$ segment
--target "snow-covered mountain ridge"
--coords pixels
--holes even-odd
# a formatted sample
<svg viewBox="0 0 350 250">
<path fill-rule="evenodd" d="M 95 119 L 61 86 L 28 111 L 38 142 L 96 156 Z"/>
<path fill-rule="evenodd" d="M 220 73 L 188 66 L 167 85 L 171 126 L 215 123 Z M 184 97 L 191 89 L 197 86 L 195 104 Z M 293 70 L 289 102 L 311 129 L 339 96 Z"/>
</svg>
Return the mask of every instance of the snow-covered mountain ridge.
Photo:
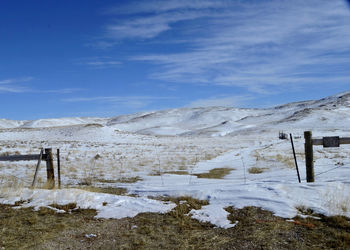
<svg viewBox="0 0 350 250">
<path fill-rule="evenodd" d="M 94 124 L 103 127 L 109 127 L 116 130 L 148 135 L 200 135 L 221 136 L 240 131 L 244 131 L 257 128 L 262 129 L 274 128 L 287 129 L 290 127 L 297 128 L 343 128 L 350 120 L 350 92 L 346 92 L 327 97 L 319 100 L 296 102 L 265 109 L 251 109 L 220 107 L 182 108 L 117 116 L 110 118 L 74 118 L 42 119 L 30 121 L 17 121 L 0 119 L 0 128 L 43 128 Z"/>
</svg>

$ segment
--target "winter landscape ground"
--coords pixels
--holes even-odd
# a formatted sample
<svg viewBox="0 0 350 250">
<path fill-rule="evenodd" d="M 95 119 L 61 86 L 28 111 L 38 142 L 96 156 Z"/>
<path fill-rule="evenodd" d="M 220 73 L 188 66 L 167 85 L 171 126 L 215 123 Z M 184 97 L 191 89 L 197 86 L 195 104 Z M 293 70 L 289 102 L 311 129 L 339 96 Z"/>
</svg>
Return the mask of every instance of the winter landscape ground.
<svg viewBox="0 0 350 250">
<path fill-rule="evenodd" d="M 317 248 L 350 248 L 350 145 L 343 145 L 339 148 L 314 147 L 315 163 L 315 183 L 305 183 L 304 131 L 312 131 L 315 138 L 326 136 L 350 137 L 350 91 L 319 100 L 293 103 L 266 109 L 244 109 L 219 107 L 199 108 L 187 108 L 141 113 L 110 118 L 70 118 L 24 121 L 0 120 L 0 155 L 38 154 L 41 148 L 59 148 L 61 152 L 62 189 L 45 190 L 46 168 L 42 162 L 36 188 L 31 188 L 36 162 L 0 162 L 0 201 L 4 218 L 14 218 L 30 214 L 36 218 L 34 222 L 25 222 L 31 226 L 40 222 L 39 214 L 59 217 L 59 222 L 53 220 L 55 225 L 61 225 L 65 235 L 56 232 L 43 242 L 27 241 L 18 242 L 18 238 L 6 234 L 7 226 L 3 224 L 1 245 L 5 248 L 17 247 L 62 248 L 67 244 L 72 248 L 100 247 L 104 247 L 131 248 L 149 247 L 198 248 L 198 243 L 203 248 Z M 191 237 L 177 241 L 171 233 L 165 236 L 174 239 L 173 245 L 167 245 L 157 238 L 170 223 L 174 223 L 180 228 L 179 234 L 188 233 Z M 279 131 L 293 134 L 302 183 L 298 182 L 290 140 L 279 140 L 278 135 Z M 114 237 L 100 228 L 99 220 L 105 224 L 114 223 L 111 227 L 125 228 L 123 232 Z M 255 229 L 264 226 L 272 234 L 254 235 Z M 329 240 L 319 238 L 332 227 L 335 231 Z M 154 232 L 145 230 L 152 224 L 161 231 Z M 76 223 L 77 231 L 71 233 L 69 223 Z M 238 233 L 242 224 L 246 230 L 243 236 Z M 66 241 L 70 235 L 80 235 L 70 241 Z M 284 232 L 293 232 L 287 238 L 283 237 Z M 274 240 L 277 235 L 281 235 L 282 241 Z M 132 238 L 132 243 L 124 241 L 127 237 Z M 82 219 L 86 227 L 79 227 Z M 248 238 L 251 233 L 256 239 Z M 188 239 L 195 239 L 197 244 Z"/>
</svg>

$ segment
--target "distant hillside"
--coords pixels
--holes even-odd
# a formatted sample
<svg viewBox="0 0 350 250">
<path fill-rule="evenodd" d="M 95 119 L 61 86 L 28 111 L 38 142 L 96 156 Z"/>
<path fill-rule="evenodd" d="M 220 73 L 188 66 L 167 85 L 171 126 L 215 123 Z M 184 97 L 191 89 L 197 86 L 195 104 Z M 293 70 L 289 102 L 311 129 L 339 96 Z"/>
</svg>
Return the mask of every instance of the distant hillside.
<svg viewBox="0 0 350 250">
<path fill-rule="evenodd" d="M 16 121 L 0 119 L 0 128 L 32 128 L 63 127 L 67 126 L 90 125 L 100 127 L 108 127 L 116 130 L 147 135 L 167 135 L 190 136 L 206 135 L 207 136 L 221 136 L 246 131 L 252 129 L 286 129 L 295 128 L 306 129 L 319 128 L 336 129 L 347 128 L 350 123 L 350 92 L 347 92 L 314 101 L 306 101 L 286 104 L 266 109 L 247 109 L 220 107 L 186 108 L 174 109 L 125 115 L 109 118 L 72 118 L 50 119 L 43 119 L 31 121 Z"/>
</svg>

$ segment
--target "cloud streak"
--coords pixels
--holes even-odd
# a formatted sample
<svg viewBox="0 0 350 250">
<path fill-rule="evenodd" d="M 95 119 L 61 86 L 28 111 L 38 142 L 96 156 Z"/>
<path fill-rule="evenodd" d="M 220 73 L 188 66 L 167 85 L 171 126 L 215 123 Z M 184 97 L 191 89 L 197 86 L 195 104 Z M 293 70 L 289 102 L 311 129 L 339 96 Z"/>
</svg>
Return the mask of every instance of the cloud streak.
<svg viewBox="0 0 350 250">
<path fill-rule="evenodd" d="M 0 80 L 0 85 L 4 85 L 17 83 L 21 83 L 31 81 L 35 78 L 32 77 L 21 77 L 17 78 L 13 78 Z"/>
<path fill-rule="evenodd" d="M 35 78 L 31 77 L 20 77 L 18 78 L 12 78 L 0 80 L 0 93 L 21 93 L 28 92 L 31 90 L 27 87 L 24 87 L 17 84 L 31 81 Z"/>
<path fill-rule="evenodd" d="M 192 101 L 188 106 L 191 107 L 209 107 L 214 106 L 233 107 L 240 107 L 246 105 L 250 101 L 254 99 L 254 97 L 247 95 L 235 95 L 231 96 L 223 95 L 222 96 L 218 96 L 207 98 L 200 99 Z"/>
<path fill-rule="evenodd" d="M 225 5 L 230 7 L 217 16 L 217 10 L 207 9 L 205 15 L 201 11 L 202 17 L 207 18 L 205 24 L 202 28 L 207 30 L 206 34 L 199 33 L 189 44 L 192 49 L 176 53 L 156 54 L 135 56 L 129 59 L 155 64 L 159 70 L 154 70 L 150 77 L 157 80 L 181 83 L 233 86 L 243 88 L 250 92 L 259 93 L 269 93 L 272 87 L 277 92 L 287 88 L 296 90 L 317 82 L 324 84 L 343 84 L 349 80 L 350 75 L 346 69 L 350 67 L 350 50 L 348 45 L 350 41 L 350 14 L 345 2 L 341 1 L 313 0 L 309 1 L 265 1 Z M 176 9 L 170 5 L 169 9 Z M 305 72 L 303 76 L 298 75 Z M 155 16 L 160 16 L 159 12 Z"/>
<path fill-rule="evenodd" d="M 75 64 L 80 65 L 84 65 L 93 68 L 99 69 L 112 68 L 120 66 L 122 64 L 121 62 L 110 57 L 91 57 L 87 58 L 83 58 L 76 60 L 75 59 Z"/>
<path fill-rule="evenodd" d="M 103 13 L 109 15 L 116 17 L 115 21 L 105 25 L 104 32 L 104 36 L 105 40 L 96 42 L 96 46 L 106 48 L 115 45 L 119 41 L 125 39 L 149 39 L 157 37 L 162 33 L 171 30 L 173 25 L 177 23 L 208 17 L 215 15 L 219 16 L 223 14 L 223 9 L 232 6 L 231 1 L 223 0 L 212 1 L 206 0 L 193 0 L 189 1 L 183 0 L 172 1 L 158 0 L 151 0 L 149 1 L 131 1 L 127 4 L 105 10 Z"/>
<path fill-rule="evenodd" d="M 196 19 L 210 15 L 209 13 L 201 11 L 185 11 L 180 13 L 163 13 L 139 18 L 141 17 L 126 20 L 122 22 L 117 22 L 106 26 L 105 31 L 105 36 L 110 39 L 114 40 L 131 39 L 150 39 L 156 37 L 162 33 L 171 29 L 171 24 L 179 22 L 187 21 Z"/>
<path fill-rule="evenodd" d="M 90 102 L 94 103 L 109 104 L 125 107 L 134 109 L 138 109 L 146 107 L 156 101 L 161 100 L 165 100 L 174 99 L 171 97 L 166 97 L 146 96 L 97 96 L 93 97 L 81 97 L 65 98 L 60 101 L 71 103 Z"/>
<path fill-rule="evenodd" d="M 150 0 L 148 1 L 144 1 L 132 2 L 126 5 L 108 9 L 104 10 L 104 14 L 114 15 L 117 14 L 121 15 L 124 14 L 153 13 L 159 13 L 172 11 L 187 10 L 192 10 L 209 9 L 207 8 L 214 9 L 223 8 L 229 6 L 232 2 L 228 0 L 218 0 L 214 1 L 210 0 L 190 0 L 192 1 L 184 0 L 171 1 L 165 0 Z"/>
<path fill-rule="evenodd" d="M 67 88 L 46 90 L 44 89 L 36 89 L 32 87 L 28 86 L 25 86 L 19 85 L 25 82 L 29 82 L 34 80 L 36 78 L 32 77 L 19 77 L 17 78 L 11 78 L 0 80 L 0 93 L 41 93 L 62 94 L 69 94 L 80 91 L 82 91 L 85 89 L 77 88 Z"/>
</svg>

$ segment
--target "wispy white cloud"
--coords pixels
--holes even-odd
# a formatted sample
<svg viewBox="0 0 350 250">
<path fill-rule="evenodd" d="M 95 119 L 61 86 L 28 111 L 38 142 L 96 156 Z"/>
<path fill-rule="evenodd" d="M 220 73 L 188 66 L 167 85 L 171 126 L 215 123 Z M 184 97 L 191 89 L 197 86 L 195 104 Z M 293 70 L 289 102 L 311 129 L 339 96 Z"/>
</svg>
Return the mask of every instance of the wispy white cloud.
<svg viewBox="0 0 350 250">
<path fill-rule="evenodd" d="M 18 84 L 31 81 L 35 78 L 31 77 L 20 77 L 18 78 L 11 78 L 0 80 L 0 93 L 22 93 L 31 91 L 29 87 L 25 87 Z"/>
<path fill-rule="evenodd" d="M 105 26 L 103 39 L 99 41 L 106 48 L 121 43 L 126 39 L 145 40 L 172 44 L 175 39 L 181 39 L 184 47 L 176 52 L 146 54 L 130 57 L 131 61 L 139 61 L 156 65 L 148 78 L 165 82 L 239 87 L 248 93 L 263 94 L 275 94 L 286 90 L 297 91 L 318 83 L 323 85 L 343 85 L 349 82 L 350 72 L 346 69 L 350 68 L 350 12 L 346 2 L 342 0 L 293 0 L 245 1 L 219 0 L 215 1 L 205 0 L 152 0 L 148 1 L 130 1 L 126 4 L 105 10 L 104 14 L 117 18 Z M 169 38 L 160 37 L 161 34 L 170 30 L 174 34 Z"/>
<path fill-rule="evenodd" d="M 108 57 L 91 57 L 87 58 L 83 58 L 76 60 L 76 64 L 81 65 L 85 65 L 94 68 L 98 69 L 111 68 L 119 66 L 122 64 L 121 62 L 112 58 Z"/>
<path fill-rule="evenodd" d="M 233 3 L 219 16 L 216 11 L 211 10 L 206 13 L 207 20 L 202 28 L 207 30 L 206 35 L 196 33 L 191 43 L 192 49 L 177 53 L 142 55 L 130 58 L 139 61 L 150 62 L 160 66 L 149 76 L 153 79 L 172 82 L 208 84 L 243 87 L 251 92 L 262 93 L 268 93 L 273 89 L 277 92 L 287 87 L 291 89 L 299 89 L 316 82 L 327 84 L 342 84 L 349 81 L 350 73 L 346 70 L 350 65 L 350 51 L 349 47 L 350 39 L 350 12 L 343 0 L 277 1 L 270 1 Z M 302 72 L 308 73 L 302 76 L 298 75 Z"/>
<path fill-rule="evenodd" d="M 154 102 L 158 100 L 163 100 L 174 99 L 171 97 L 166 97 L 146 96 L 98 96 L 94 97 L 81 97 L 65 98 L 61 100 L 64 102 L 87 102 L 106 103 L 114 105 L 121 106 L 133 109 L 137 109 L 141 108 L 146 107 Z"/>
<path fill-rule="evenodd" d="M 216 1 L 208 0 L 190 0 L 192 1 L 184 0 L 169 1 L 167 0 L 149 0 L 147 1 L 131 1 L 126 5 L 115 7 L 110 8 L 103 11 L 106 14 L 113 14 L 111 15 L 120 14 L 126 14 L 149 13 L 157 13 L 173 11 L 184 10 L 195 10 L 212 8 L 216 9 L 217 8 L 222 8 L 231 5 L 232 1 L 228 0 L 214 0 Z"/>
<path fill-rule="evenodd" d="M 84 91 L 84 89 L 80 88 L 72 88 L 50 89 L 45 89 L 47 90 L 40 88 L 41 89 L 36 88 L 33 86 L 27 86 L 29 85 L 23 86 L 23 83 L 29 82 L 34 80 L 36 78 L 32 77 L 19 77 L 17 78 L 11 78 L 0 80 L 0 93 L 42 93 L 63 94 L 70 94 L 76 92 Z"/>
<path fill-rule="evenodd" d="M 1 85 L 6 84 L 10 84 L 21 83 L 31 81 L 35 78 L 31 77 L 20 77 L 18 78 L 12 78 L 0 80 L 0 83 Z"/>
<path fill-rule="evenodd" d="M 132 18 L 110 24 L 105 27 L 105 36 L 110 39 L 114 40 L 131 39 L 135 38 L 148 39 L 153 38 L 157 36 L 163 32 L 167 31 L 171 29 L 171 24 L 182 21 L 192 20 L 206 16 L 210 15 L 208 12 L 198 11 L 184 11 L 180 13 L 160 13 L 160 14 L 143 17 Z"/>
<path fill-rule="evenodd" d="M 85 91 L 87 89 L 79 88 L 63 88 L 61 89 L 42 90 L 38 90 L 33 92 L 43 93 L 47 93 L 60 94 L 71 94 L 77 92 Z"/>
<path fill-rule="evenodd" d="M 206 107 L 215 106 L 234 107 L 241 107 L 247 105 L 249 101 L 253 100 L 255 98 L 250 95 L 238 95 L 228 96 L 222 95 L 224 96 L 218 96 L 207 98 L 195 100 L 191 102 L 188 106 L 193 107 Z"/>
<path fill-rule="evenodd" d="M 88 62 L 85 64 L 92 66 L 102 67 L 105 66 L 114 66 L 119 65 L 122 63 L 118 61 L 90 61 L 92 62 Z"/>
<path fill-rule="evenodd" d="M 163 0 L 152 0 L 148 1 L 131 1 L 126 4 L 104 10 L 102 13 L 112 15 L 116 19 L 105 26 L 104 39 L 95 42 L 94 44 L 99 47 L 106 48 L 116 45 L 118 41 L 125 39 L 150 39 L 155 37 L 164 32 L 172 29 L 172 25 L 176 23 L 193 20 L 205 17 L 210 17 L 214 15 L 219 16 L 223 14 L 225 8 L 232 6 L 232 1 L 224 0 L 218 0 L 214 1 L 208 0 L 193 0 L 189 1 L 185 0 L 173 0 L 169 1 Z"/>
<path fill-rule="evenodd" d="M 18 87 L 4 86 L 0 86 L 0 93 L 21 93 L 28 92 L 28 89 L 24 87 L 16 86 Z"/>
</svg>

